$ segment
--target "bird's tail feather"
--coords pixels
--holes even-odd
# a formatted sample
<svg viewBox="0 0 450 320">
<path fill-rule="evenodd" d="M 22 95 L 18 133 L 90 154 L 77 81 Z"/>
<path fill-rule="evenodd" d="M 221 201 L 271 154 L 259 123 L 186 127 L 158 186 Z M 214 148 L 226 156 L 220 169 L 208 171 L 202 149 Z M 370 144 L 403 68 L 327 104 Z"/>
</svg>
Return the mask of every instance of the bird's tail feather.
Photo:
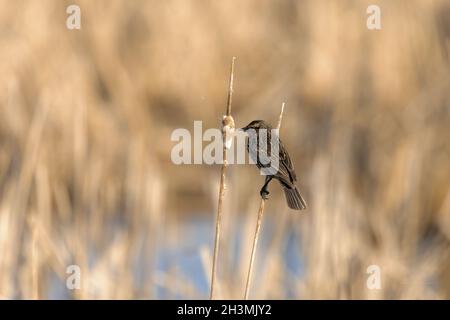
<svg viewBox="0 0 450 320">
<path fill-rule="evenodd" d="M 297 188 L 295 187 L 293 188 L 284 188 L 284 190 L 286 198 L 288 205 L 291 209 L 298 210 L 306 209 L 307 205 L 305 201 L 300 194 Z"/>
</svg>

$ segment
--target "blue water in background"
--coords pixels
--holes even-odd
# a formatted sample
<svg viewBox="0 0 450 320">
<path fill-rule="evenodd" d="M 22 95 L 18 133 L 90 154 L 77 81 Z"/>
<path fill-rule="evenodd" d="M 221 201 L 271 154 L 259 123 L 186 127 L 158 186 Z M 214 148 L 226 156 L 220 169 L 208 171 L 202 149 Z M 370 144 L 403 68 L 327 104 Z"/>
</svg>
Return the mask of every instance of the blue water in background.
<svg viewBox="0 0 450 320">
<path fill-rule="evenodd" d="M 165 273 L 175 268 L 180 282 L 187 278 L 194 285 L 200 297 L 207 299 L 209 295 L 209 280 L 210 269 L 205 272 L 200 253 L 200 248 L 205 247 L 210 251 L 210 256 L 213 257 L 213 249 L 215 226 L 215 217 L 205 216 L 196 216 L 179 222 L 177 226 L 178 232 L 176 245 L 165 245 L 158 248 L 155 259 L 150 264 L 145 254 L 136 258 L 135 267 L 133 271 L 138 282 L 147 269 L 156 267 L 157 272 Z M 304 273 L 300 239 L 293 227 L 284 230 L 284 238 L 281 242 L 281 255 L 286 267 L 286 271 L 297 278 L 302 277 Z M 254 279 L 263 279 L 261 265 L 265 265 L 267 257 L 263 254 L 268 250 L 274 234 L 275 219 L 269 216 L 264 218 L 257 250 L 257 260 L 254 271 Z M 66 283 L 54 273 L 50 277 L 50 283 L 48 295 L 48 299 L 71 299 L 71 293 L 66 287 Z M 242 245 L 244 223 L 238 223 L 233 234 L 230 247 L 233 252 L 231 262 L 235 267 L 239 264 L 238 259 Z M 193 297 L 184 296 L 180 293 L 175 293 L 155 283 L 148 291 L 152 293 L 151 298 L 162 299 L 188 299 Z M 283 285 L 286 290 L 286 297 L 295 298 L 294 283 L 287 281 Z M 89 253 L 90 267 L 95 264 L 98 253 L 94 251 Z M 83 271 L 81 270 L 81 279 L 83 284 Z"/>
<path fill-rule="evenodd" d="M 212 258 L 215 226 L 215 220 L 208 217 L 197 217 L 183 222 L 182 227 L 179 244 L 177 248 L 165 248 L 158 253 L 157 271 L 165 271 L 176 264 L 178 271 L 186 278 L 190 279 L 195 286 L 198 292 L 206 298 L 209 298 L 209 280 L 206 276 L 200 255 L 199 248 L 206 246 L 210 250 Z M 296 277 L 302 277 L 304 272 L 304 265 L 302 259 L 300 240 L 293 228 L 288 228 L 285 233 L 285 237 L 281 243 L 282 256 L 288 273 Z M 261 229 L 260 238 L 258 242 L 257 261 L 264 265 L 265 261 L 264 253 L 269 249 L 270 242 L 273 236 L 275 224 L 266 217 Z M 233 237 L 233 245 L 229 246 L 233 249 L 232 261 L 233 265 L 238 264 L 237 260 L 240 254 L 241 244 L 243 236 L 243 224 L 238 224 Z M 177 299 L 190 298 L 188 297 L 170 295 L 164 288 L 158 287 L 156 297 L 162 299 L 170 297 Z M 287 297 L 294 297 L 294 289 L 292 283 L 286 282 L 285 285 Z M 259 277 L 262 270 L 255 265 L 254 277 Z"/>
</svg>

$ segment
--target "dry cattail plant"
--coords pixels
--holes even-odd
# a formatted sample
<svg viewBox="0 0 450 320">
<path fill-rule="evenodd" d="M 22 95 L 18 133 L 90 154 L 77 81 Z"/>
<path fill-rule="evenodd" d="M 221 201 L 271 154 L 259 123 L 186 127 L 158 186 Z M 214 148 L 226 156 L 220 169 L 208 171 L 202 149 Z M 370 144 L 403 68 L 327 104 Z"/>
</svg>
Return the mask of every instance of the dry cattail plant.
<svg viewBox="0 0 450 320">
<path fill-rule="evenodd" d="M 231 134 L 234 129 L 234 120 L 231 115 L 231 109 L 233 89 L 234 67 L 235 57 L 232 58 L 230 74 L 228 96 L 226 114 L 223 118 L 222 124 L 223 144 L 223 151 L 222 155 L 223 163 L 221 169 L 218 203 L 217 211 L 215 235 L 214 248 L 211 277 L 210 299 L 214 299 L 214 293 L 216 288 L 217 268 L 217 263 L 219 251 L 223 205 L 226 186 L 227 153 L 229 147 L 229 142 L 231 138 Z"/>
</svg>

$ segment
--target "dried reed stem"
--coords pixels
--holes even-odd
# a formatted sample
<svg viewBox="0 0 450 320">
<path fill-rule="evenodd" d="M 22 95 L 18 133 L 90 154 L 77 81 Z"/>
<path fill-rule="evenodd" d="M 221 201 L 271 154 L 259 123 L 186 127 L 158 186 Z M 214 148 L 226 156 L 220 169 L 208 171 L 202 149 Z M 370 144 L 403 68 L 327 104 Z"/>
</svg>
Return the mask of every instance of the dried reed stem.
<svg viewBox="0 0 450 320">
<path fill-rule="evenodd" d="M 251 279 L 252 276 L 253 264 L 255 256 L 256 248 L 259 236 L 261 224 L 262 222 L 264 212 L 265 200 L 261 197 L 260 206 L 258 211 L 258 215 L 256 228 L 253 243 L 250 261 L 247 276 L 244 299 L 247 300 L 248 298 Z"/>
<path fill-rule="evenodd" d="M 264 213 L 265 200 L 261 197 L 260 206 L 258 211 L 257 222 L 253 242 L 252 250 L 251 255 L 247 277 L 245 290 L 244 299 L 247 300 L 249 295 L 249 291 L 251 282 L 253 267 L 257 244 L 259 237 L 262 222 Z M 281 108 L 277 128 L 279 130 L 281 126 L 285 103 L 283 101 Z"/>
<path fill-rule="evenodd" d="M 213 299 L 216 281 L 217 265 L 217 261 L 218 257 L 219 249 L 221 226 L 221 222 L 223 202 L 225 191 L 225 181 L 227 162 L 226 134 L 225 127 L 223 133 L 223 162 L 221 170 L 220 186 L 217 212 L 216 223 L 215 239 L 214 246 L 214 252 L 212 266 L 211 278 L 210 299 Z M 228 98 L 227 103 L 226 116 L 231 118 L 231 109 L 233 89 L 234 67 L 235 57 L 232 58 L 229 82 Z"/>
<path fill-rule="evenodd" d="M 278 122 L 277 129 L 280 130 L 281 126 L 281 124 L 283 116 L 285 104 L 284 101 L 282 104 L 280 113 Z"/>
</svg>

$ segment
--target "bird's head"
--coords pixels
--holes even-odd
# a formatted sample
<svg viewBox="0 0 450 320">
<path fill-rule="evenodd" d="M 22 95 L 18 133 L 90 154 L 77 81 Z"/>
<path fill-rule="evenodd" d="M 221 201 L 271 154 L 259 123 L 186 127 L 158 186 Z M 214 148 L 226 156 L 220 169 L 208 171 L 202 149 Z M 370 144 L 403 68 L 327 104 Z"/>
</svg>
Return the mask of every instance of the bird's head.
<svg viewBox="0 0 450 320">
<path fill-rule="evenodd" d="M 262 120 L 255 120 L 251 122 L 246 126 L 240 129 L 241 130 L 245 132 L 246 132 L 251 129 L 255 130 L 256 131 L 260 129 L 266 129 L 270 130 L 271 128 L 269 124 Z"/>
</svg>

